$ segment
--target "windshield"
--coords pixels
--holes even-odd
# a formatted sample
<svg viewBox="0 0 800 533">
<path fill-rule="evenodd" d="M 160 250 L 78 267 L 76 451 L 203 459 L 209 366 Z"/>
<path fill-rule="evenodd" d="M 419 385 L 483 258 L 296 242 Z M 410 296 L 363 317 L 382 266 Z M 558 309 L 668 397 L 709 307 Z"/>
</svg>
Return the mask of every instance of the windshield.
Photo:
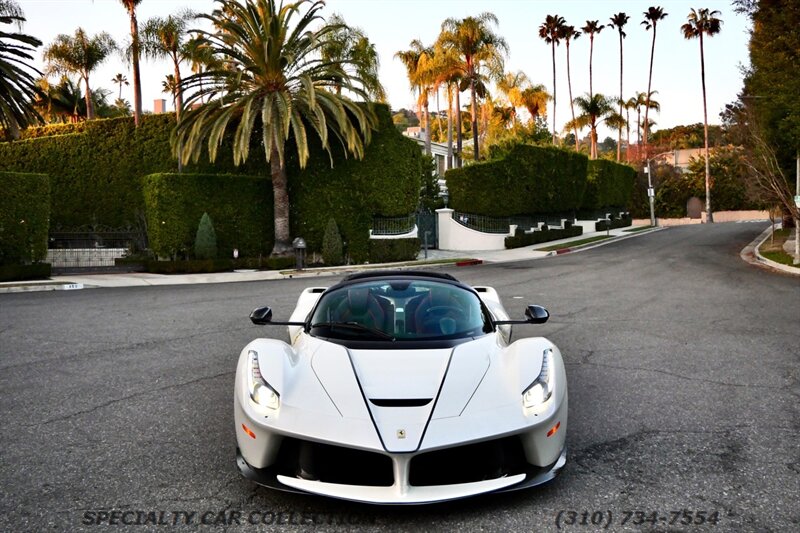
<svg viewBox="0 0 800 533">
<path fill-rule="evenodd" d="M 407 280 L 373 280 L 346 285 L 322 295 L 311 319 L 311 334 L 318 336 L 345 339 L 402 341 L 407 340 L 440 339 L 454 339 L 482 335 L 488 323 L 479 299 L 475 294 L 456 285 L 423 279 Z"/>
</svg>

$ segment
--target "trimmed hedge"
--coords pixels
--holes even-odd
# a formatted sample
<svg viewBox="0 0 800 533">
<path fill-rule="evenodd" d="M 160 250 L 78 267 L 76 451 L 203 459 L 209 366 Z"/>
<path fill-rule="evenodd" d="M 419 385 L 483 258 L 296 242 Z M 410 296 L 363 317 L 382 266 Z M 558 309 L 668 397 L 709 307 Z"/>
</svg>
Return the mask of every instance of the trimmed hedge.
<svg viewBox="0 0 800 533">
<path fill-rule="evenodd" d="M 370 239 L 369 244 L 369 255 L 371 263 L 384 263 L 408 261 L 412 261 L 417 259 L 421 247 L 420 238 L 404 238 L 402 239 Z"/>
<path fill-rule="evenodd" d="M 631 226 L 633 221 L 629 215 L 623 215 L 620 219 L 613 218 L 609 224 L 607 220 L 602 220 L 598 221 L 595 225 L 595 231 L 605 231 L 608 229 L 616 229 Z"/>
<path fill-rule="evenodd" d="M 573 212 L 580 208 L 586 184 L 588 158 L 584 155 L 558 148 L 523 145 L 517 145 L 502 159 L 475 164 L 460 168 L 448 170 L 445 176 L 450 194 L 450 207 L 458 211 L 493 216 L 532 215 L 559 212 Z"/>
<path fill-rule="evenodd" d="M 287 146 L 287 169 L 289 176 L 289 195 L 292 208 L 291 215 L 292 234 L 306 239 L 309 251 L 322 251 L 322 241 L 329 218 L 335 218 L 346 249 L 353 262 L 375 261 L 370 254 L 369 230 L 373 216 L 402 216 L 414 212 L 418 204 L 421 185 L 423 155 L 416 142 L 400 134 L 394 126 L 387 105 L 378 105 L 376 109 L 379 121 L 378 129 L 372 133 L 372 139 L 365 152 L 365 156 L 361 161 L 346 155 L 339 149 L 334 150 L 333 167 L 327 154 L 311 157 L 305 169 L 300 171 L 294 148 Z M 309 144 L 312 154 L 320 154 L 319 140 L 309 135 Z"/>
<path fill-rule="evenodd" d="M 0 264 L 0 282 L 18 281 L 42 279 L 48 279 L 51 275 L 51 265 L 48 263 L 36 263 L 27 265 L 17 264 Z"/>
<path fill-rule="evenodd" d="M 624 208 L 628 207 L 631 203 L 636 176 L 636 171 L 632 167 L 607 160 L 590 160 L 587 167 L 587 183 L 580 209 L 590 211 L 611 207 Z"/>
<path fill-rule="evenodd" d="M 25 130 L 26 140 L 0 143 L 0 171 L 48 172 L 58 168 L 59 174 L 52 177 L 52 227 L 73 227 L 91 224 L 118 227 L 135 225 L 146 207 L 140 177 L 151 174 L 176 172 L 177 164 L 170 152 L 169 139 L 174 123 L 174 114 L 144 115 L 141 127 L 135 128 L 131 117 L 91 121 L 74 125 L 59 125 Z M 369 229 L 373 216 L 400 216 L 413 212 L 418 204 L 423 156 L 416 143 L 400 134 L 393 125 L 388 106 L 378 104 L 375 108 L 380 123 L 365 151 L 365 158 L 359 161 L 336 148 L 332 160 L 314 136 L 309 134 L 311 157 L 305 170 L 298 167 L 295 147 L 288 145 L 286 150 L 293 236 L 303 236 L 309 245 L 309 251 L 321 251 L 325 226 L 330 216 L 335 217 L 352 259 L 359 262 L 369 258 Z M 239 167 L 233 165 L 229 137 L 225 141 L 213 166 L 204 155 L 197 164 L 186 165 L 185 171 L 200 174 L 217 173 L 268 177 L 270 170 L 260 143 L 260 136 L 255 134 L 248 161 Z M 217 228 L 223 221 L 208 207 Z M 251 199 L 243 194 L 239 199 L 240 206 L 249 203 Z M 269 209 L 272 213 L 270 186 Z"/>
<path fill-rule="evenodd" d="M 517 248 L 565 238 L 580 236 L 583 230 L 582 226 L 570 226 L 563 229 L 553 229 L 539 230 L 527 233 L 519 227 L 513 236 L 506 237 L 504 246 L 508 249 Z"/>
<path fill-rule="evenodd" d="M 256 258 L 234 260 L 228 259 L 183 260 L 177 261 L 159 261 L 151 260 L 143 262 L 146 272 L 164 274 L 208 273 L 232 271 L 236 269 L 252 269 L 275 270 L 292 269 L 295 265 L 295 260 L 292 256 L 260 259 Z"/>
<path fill-rule="evenodd" d="M 184 256 L 193 249 L 198 222 L 206 211 L 214 221 L 218 252 L 221 257 L 232 257 L 233 248 L 238 248 L 240 257 L 256 257 L 269 254 L 274 240 L 272 191 L 271 182 L 261 177 L 207 174 L 169 174 L 164 173 L 145 176 L 142 181 L 150 248 L 157 256 L 164 257 Z"/>
<path fill-rule="evenodd" d="M 37 262 L 46 258 L 50 215 L 50 180 L 46 174 L 31 174 L 12 172 L 0 172 L 0 225 L 0 264 Z"/>
</svg>

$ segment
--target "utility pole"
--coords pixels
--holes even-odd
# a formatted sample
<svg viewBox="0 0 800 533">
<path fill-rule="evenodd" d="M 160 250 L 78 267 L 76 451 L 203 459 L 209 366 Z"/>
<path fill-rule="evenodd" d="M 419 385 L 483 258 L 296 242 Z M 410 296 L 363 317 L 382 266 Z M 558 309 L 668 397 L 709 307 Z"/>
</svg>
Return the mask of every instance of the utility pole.
<svg viewBox="0 0 800 533">
<path fill-rule="evenodd" d="M 650 210 L 650 223 L 652 227 L 656 226 L 654 211 L 654 190 L 652 184 L 650 158 L 648 158 L 646 171 L 648 175 L 648 194 Z"/>
<path fill-rule="evenodd" d="M 797 215 L 795 218 L 795 247 L 793 264 L 796 265 L 800 264 L 800 148 L 796 153 L 796 177 L 795 206 Z"/>
</svg>

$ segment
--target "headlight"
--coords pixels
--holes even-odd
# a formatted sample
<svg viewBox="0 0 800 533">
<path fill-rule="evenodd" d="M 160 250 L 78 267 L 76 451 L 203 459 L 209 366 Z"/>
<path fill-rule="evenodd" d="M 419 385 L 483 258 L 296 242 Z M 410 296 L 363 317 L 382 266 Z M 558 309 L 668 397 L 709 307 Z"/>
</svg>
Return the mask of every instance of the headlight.
<svg viewBox="0 0 800 533">
<path fill-rule="evenodd" d="M 248 354 L 250 361 L 250 366 L 251 370 L 250 374 L 249 387 L 250 397 L 253 402 L 260 406 L 275 410 L 279 409 L 280 403 L 280 398 L 278 393 L 266 382 L 261 373 L 259 365 L 257 352 L 249 349 Z"/>
<path fill-rule="evenodd" d="M 546 349 L 543 354 L 542 367 L 539 375 L 529 388 L 524 391 L 522 400 L 525 408 L 533 408 L 545 402 L 551 397 L 553 388 L 552 386 L 553 366 L 553 353 L 552 349 Z"/>
</svg>

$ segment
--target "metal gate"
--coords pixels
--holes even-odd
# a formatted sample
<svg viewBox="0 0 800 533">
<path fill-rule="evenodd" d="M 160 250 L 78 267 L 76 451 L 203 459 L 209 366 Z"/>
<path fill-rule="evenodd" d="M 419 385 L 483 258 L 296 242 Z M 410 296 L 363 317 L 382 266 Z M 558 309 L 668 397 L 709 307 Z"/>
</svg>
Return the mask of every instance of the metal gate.
<svg viewBox="0 0 800 533">
<path fill-rule="evenodd" d="M 416 221 L 420 243 L 425 248 L 427 240 L 427 247 L 430 249 L 434 249 L 438 248 L 438 229 L 437 212 L 427 209 L 423 209 L 416 212 Z"/>
</svg>

